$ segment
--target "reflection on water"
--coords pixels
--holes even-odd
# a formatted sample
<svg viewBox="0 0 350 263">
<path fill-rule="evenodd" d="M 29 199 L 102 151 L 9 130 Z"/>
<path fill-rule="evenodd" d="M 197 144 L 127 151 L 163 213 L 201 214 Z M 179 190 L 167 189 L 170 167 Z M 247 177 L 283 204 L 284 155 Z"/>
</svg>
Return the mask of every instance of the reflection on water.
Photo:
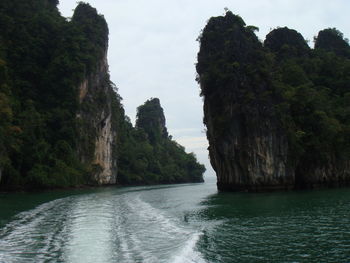
<svg viewBox="0 0 350 263">
<path fill-rule="evenodd" d="M 346 189 L 258 194 L 236 193 L 217 193 L 214 180 L 204 184 L 119 188 L 109 188 L 77 192 L 34 194 L 19 194 L 1 195 L 0 200 L 0 219 L 3 223 L 0 227 L 0 262 L 136 262 L 312 262 L 350 262 L 350 190 Z"/>
</svg>

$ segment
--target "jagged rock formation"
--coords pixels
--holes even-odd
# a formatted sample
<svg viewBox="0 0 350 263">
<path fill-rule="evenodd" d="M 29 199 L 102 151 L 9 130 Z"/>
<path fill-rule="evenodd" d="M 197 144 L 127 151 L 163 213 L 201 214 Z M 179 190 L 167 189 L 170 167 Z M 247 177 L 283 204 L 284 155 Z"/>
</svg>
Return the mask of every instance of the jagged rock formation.
<svg viewBox="0 0 350 263">
<path fill-rule="evenodd" d="M 168 134 L 166 126 L 166 122 L 163 110 L 161 106 L 158 98 L 153 98 L 145 103 L 145 104 L 138 107 L 136 126 L 137 129 L 143 129 L 146 133 L 152 143 L 159 141 L 163 138 L 168 138 Z"/>
<path fill-rule="evenodd" d="M 347 90 L 350 86 L 344 67 L 349 67 L 349 61 L 344 57 L 337 57 L 337 70 L 342 79 L 341 84 L 335 76 L 330 75 L 328 79 L 321 77 L 326 69 L 330 68 L 327 62 L 335 53 L 324 54 L 319 50 L 311 50 L 301 35 L 294 30 L 286 28 L 278 28 L 269 33 L 263 45 L 254 34 L 256 27 L 246 26 L 243 20 L 229 11 L 225 16 L 211 18 L 200 36 L 200 48 L 197 67 L 198 77 L 204 102 L 204 122 L 207 127 L 210 161 L 218 177 L 217 185 L 220 190 L 247 190 L 254 191 L 311 187 L 319 185 L 335 185 L 350 181 L 349 159 L 349 122 L 343 117 L 349 114 L 345 107 L 335 103 L 345 103 Z M 322 87 L 328 87 L 327 96 Z M 333 105 L 339 105 L 337 109 L 332 109 Z"/>
</svg>

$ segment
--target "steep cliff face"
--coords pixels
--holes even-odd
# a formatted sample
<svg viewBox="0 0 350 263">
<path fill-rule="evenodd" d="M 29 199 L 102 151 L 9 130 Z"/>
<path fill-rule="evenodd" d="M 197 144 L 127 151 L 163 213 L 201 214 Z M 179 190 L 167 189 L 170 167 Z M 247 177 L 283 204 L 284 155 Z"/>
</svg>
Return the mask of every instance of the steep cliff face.
<svg viewBox="0 0 350 263">
<path fill-rule="evenodd" d="M 242 19 L 228 12 L 225 17 L 212 18 L 204 30 L 201 40 L 201 49 L 198 55 L 197 69 L 204 99 L 204 122 L 207 127 L 207 135 L 209 142 L 209 152 L 212 165 L 217 174 L 219 190 L 242 190 L 246 189 L 275 188 L 285 184 L 287 188 L 294 183 L 293 178 L 289 171 L 287 162 L 288 146 L 287 139 L 273 109 L 270 105 L 278 101 L 278 97 L 269 92 L 270 75 L 262 69 L 255 68 L 256 59 L 266 68 L 270 63 L 262 52 L 262 46 L 250 28 L 246 27 Z"/>
<path fill-rule="evenodd" d="M 317 65 L 317 59 L 323 60 L 321 53 L 311 51 L 303 37 L 297 31 L 286 28 L 279 28 L 269 33 L 263 46 L 254 34 L 255 27 L 246 25 L 242 19 L 228 11 L 224 17 L 211 18 L 200 36 L 200 48 L 197 67 L 198 77 L 204 102 L 204 122 L 207 128 L 207 136 L 209 143 L 209 152 L 211 163 L 217 174 L 217 185 L 220 190 L 249 190 L 253 191 L 283 189 L 299 187 L 312 187 L 318 185 L 349 181 L 349 158 L 341 145 L 335 142 L 335 137 L 340 135 L 347 145 L 350 140 L 343 134 L 348 132 L 348 122 L 336 116 L 335 111 L 330 109 L 332 103 L 326 106 L 319 103 L 327 98 L 318 85 L 333 85 L 317 76 L 325 68 L 325 64 Z M 336 96 L 344 96 L 345 91 L 340 92 L 333 86 L 334 95 L 331 91 L 327 94 L 334 103 Z M 327 123 L 333 123 L 332 128 L 326 128 Z M 342 63 L 349 64 L 342 57 Z M 344 79 L 345 86 L 350 84 Z M 321 155 L 316 149 L 323 150 Z M 313 136 L 318 139 L 309 140 Z M 319 128 L 319 134 L 314 133 Z"/>
<path fill-rule="evenodd" d="M 111 103 L 112 89 L 108 80 L 108 67 L 106 59 L 102 59 L 96 71 L 86 78 L 79 87 L 80 100 L 81 108 L 76 117 L 82 122 L 80 133 L 82 136 L 81 144 L 79 148 L 79 155 L 83 163 L 94 166 L 92 178 L 99 184 L 112 184 L 116 183 L 116 175 L 117 171 L 116 160 L 116 154 L 113 150 L 117 134 L 116 128 L 112 123 L 112 114 Z"/>
<path fill-rule="evenodd" d="M 258 115 L 251 116 L 251 115 L 239 113 L 239 115 L 234 114 L 230 116 L 230 124 L 233 126 L 225 134 L 217 135 L 215 126 L 211 126 L 216 114 L 210 111 L 210 107 L 208 102 L 204 108 L 206 116 L 207 134 L 209 142 L 209 152 L 211 163 L 217 174 L 217 185 L 220 190 L 231 190 L 235 191 L 244 190 L 270 190 L 282 188 L 293 188 L 294 180 L 293 172 L 288 165 L 287 159 L 288 155 L 288 145 L 286 135 L 278 129 L 280 129 L 274 120 L 265 119 Z M 253 119 L 248 120 L 249 117 L 256 118 L 260 118 L 258 126 Z M 227 108 L 234 111 L 233 106 Z"/>
<path fill-rule="evenodd" d="M 80 2 L 76 8 L 73 17 L 69 20 L 62 17 L 56 7 L 58 0 L 30 0 L 0 1 L 0 17 L 4 26 L 0 33 L 0 163 L 2 173 L 0 187 L 5 189 L 28 188 L 49 188 L 73 186 L 85 184 L 110 184 L 116 182 L 116 159 L 117 116 L 122 110 L 119 99 L 109 78 L 107 61 L 108 29 L 105 19 L 90 5 Z"/>
<path fill-rule="evenodd" d="M 112 125 L 112 115 L 117 113 L 112 112 L 112 105 L 113 89 L 109 78 L 107 58 L 108 40 L 108 28 L 104 19 L 98 15 L 95 9 L 86 4 L 80 4 L 76 9 L 73 17 L 72 22 L 81 25 L 88 39 L 90 36 L 92 27 L 101 27 L 93 36 L 95 43 L 98 47 L 96 57 L 96 65 L 93 66 L 91 71 L 86 73 L 85 77 L 79 86 L 79 99 L 80 109 L 76 115 L 82 125 L 79 132 L 81 136 L 80 145 L 78 148 L 80 158 L 82 162 L 93 167 L 92 172 L 93 179 L 99 184 L 115 184 L 117 171 L 116 158 L 116 153 L 113 149 L 113 145 L 116 144 L 117 129 L 116 125 Z"/>
</svg>

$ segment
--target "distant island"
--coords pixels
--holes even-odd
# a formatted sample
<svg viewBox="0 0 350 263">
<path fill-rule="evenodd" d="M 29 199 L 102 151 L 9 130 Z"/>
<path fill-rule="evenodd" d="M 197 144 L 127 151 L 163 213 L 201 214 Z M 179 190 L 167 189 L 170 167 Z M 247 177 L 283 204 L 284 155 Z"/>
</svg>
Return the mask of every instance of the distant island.
<svg viewBox="0 0 350 263">
<path fill-rule="evenodd" d="M 61 16 L 57 8 L 58 0 L 33 0 L 25 1 L 15 0 L 0 2 L 0 22 L 2 26 L 0 34 L 0 190 L 35 189 L 45 189 L 61 187 L 72 187 L 80 185 L 141 184 L 202 182 L 205 167 L 198 163 L 193 153 L 189 154 L 167 134 L 163 110 L 158 99 L 151 99 L 138 108 L 136 128 L 125 114 L 116 86 L 110 80 L 107 60 L 108 38 L 108 27 L 104 17 L 88 4 L 80 2 L 70 20 Z"/>
<path fill-rule="evenodd" d="M 320 31 L 315 39 L 315 46 L 312 50 L 299 32 L 285 27 L 274 29 L 267 35 L 264 42 L 259 41 L 254 32 L 259 29 L 254 26 L 247 26 L 241 17 L 228 10 L 224 16 L 212 17 L 208 22 L 199 38 L 200 44 L 197 67 L 198 77 L 204 102 L 204 122 L 207 128 L 207 137 L 209 141 L 209 151 L 211 163 L 217 174 L 219 191 L 259 191 L 308 188 L 323 186 L 341 186 L 350 184 L 350 52 L 349 43 L 337 29 L 331 28 Z"/>
</svg>

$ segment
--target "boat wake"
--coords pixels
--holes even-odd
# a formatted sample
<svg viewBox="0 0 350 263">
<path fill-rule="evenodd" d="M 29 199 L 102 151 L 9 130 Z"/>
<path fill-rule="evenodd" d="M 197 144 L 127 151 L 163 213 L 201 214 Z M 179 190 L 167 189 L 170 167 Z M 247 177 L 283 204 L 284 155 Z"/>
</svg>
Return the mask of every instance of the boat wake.
<svg viewBox="0 0 350 263">
<path fill-rule="evenodd" d="M 131 263 L 138 262 L 151 263 L 155 262 L 192 263 L 201 263 L 205 261 L 196 249 L 196 245 L 201 236 L 201 231 L 190 227 L 181 216 L 177 217 L 162 210 L 145 201 L 140 193 L 128 192 L 122 194 L 108 193 L 97 193 L 60 199 L 43 204 L 31 210 L 18 214 L 13 220 L 0 230 L 0 262 L 14 263 L 21 262 L 112 262 Z"/>
<path fill-rule="evenodd" d="M 120 262 L 175 262 L 199 262 L 197 263 L 205 262 L 196 251 L 196 244 L 201 234 L 197 231 L 183 224 L 180 218 L 175 218 L 154 207 L 143 200 L 140 196 L 130 196 L 126 195 L 118 199 L 120 203 L 115 207 L 120 211 L 116 211 L 117 216 L 115 223 L 118 226 L 113 228 L 118 232 L 114 235 L 116 240 L 114 244 L 119 244 L 121 249 L 116 251 L 122 251 L 125 253 L 117 254 L 116 257 Z"/>
</svg>

